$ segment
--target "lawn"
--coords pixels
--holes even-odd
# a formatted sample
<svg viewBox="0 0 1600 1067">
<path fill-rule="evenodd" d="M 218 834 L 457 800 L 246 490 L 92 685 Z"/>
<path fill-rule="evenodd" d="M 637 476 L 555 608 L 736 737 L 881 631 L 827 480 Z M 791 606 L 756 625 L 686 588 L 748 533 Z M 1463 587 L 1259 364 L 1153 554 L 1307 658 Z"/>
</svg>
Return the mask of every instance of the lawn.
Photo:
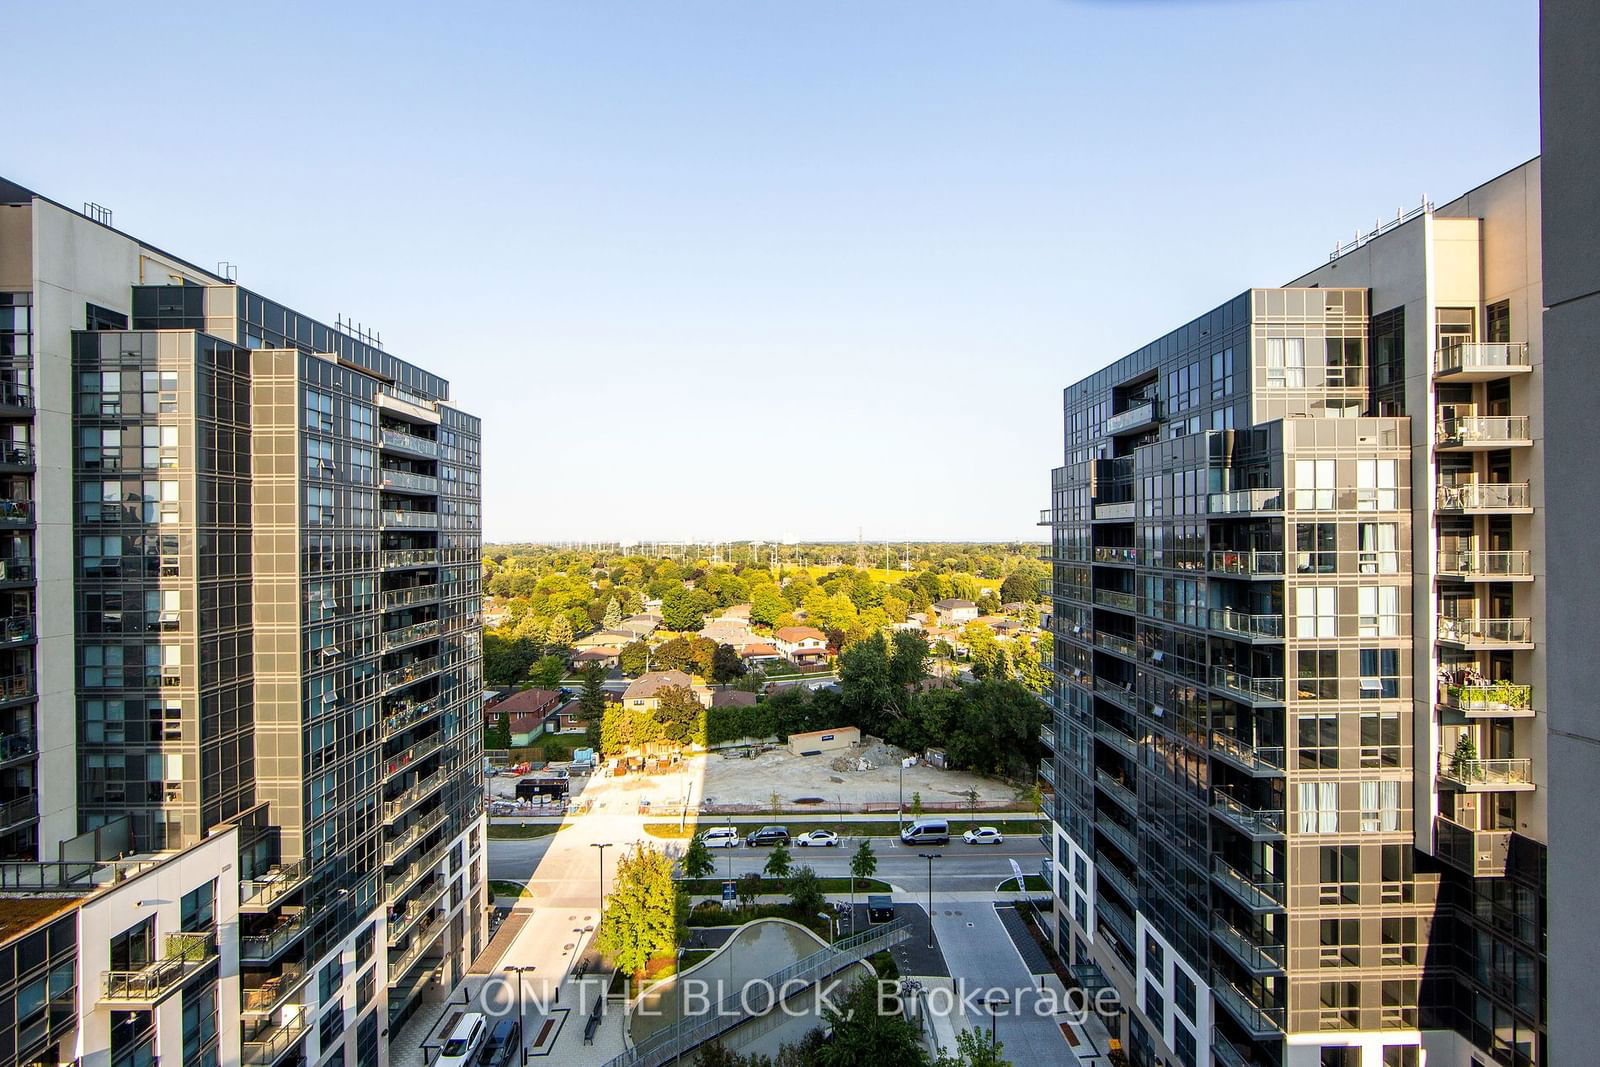
<svg viewBox="0 0 1600 1067">
<path fill-rule="evenodd" d="M 532 896 L 531 891 L 524 883 L 506 880 L 490 880 L 489 886 L 493 894 L 498 897 L 509 897 Z"/>
<path fill-rule="evenodd" d="M 1039 875 L 1029 874 L 1024 876 L 1024 891 L 1031 892 L 1048 892 L 1050 887 L 1046 881 Z M 1011 878 L 1001 883 L 997 888 L 996 892 L 1017 892 L 1016 878 Z"/>
<path fill-rule="evenodd" d="M 565 824 L 508 824 L 490 822 L 486 835 L 490 839 L 530 839 L 551 835 L 562 829 Z"/>
<path fill-rule="evenodd" d="M 739 925 L 761 918 L 785 918 L 805 926 L 827 941 L 832 939 L 831 921 L 824 917 L 799 913 L 788 903 L 758 904 L 748 908 L 697 909 L 689 916 L 688 925 L 692 927 L 717 927 Z"/>
</svg>

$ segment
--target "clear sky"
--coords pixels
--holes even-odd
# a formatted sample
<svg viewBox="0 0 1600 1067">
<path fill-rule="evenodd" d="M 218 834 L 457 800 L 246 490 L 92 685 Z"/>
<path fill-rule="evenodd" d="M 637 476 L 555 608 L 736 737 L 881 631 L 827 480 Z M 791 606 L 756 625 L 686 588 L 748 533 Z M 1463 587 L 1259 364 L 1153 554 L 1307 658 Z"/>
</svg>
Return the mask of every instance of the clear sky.
<svg viewBox="0 0 1600 1067">
<path fill-rule="evenodd" d="M 485 527 L 489 540 L 684 538 L 1029 538 L 1060 449 L 1061 386 L 1251 286 L 1279 284 L 1322 261 L 1335 243 L 1427 195 L 1440 202 L 1537 154 L 1537 9 L 1533 0 L 1365 0 L 1201 2 L 1021 0 L 580 0 L 457 3 L 15 4 L 7 11 L 6 128 L 0 173 L 66 203 L 105 203 L 119 227 L 203 265 L 236 261 L 241 283 L 325 320 L 341 312 L 381 331 L 387 348 L 452 378 L 457 403 L 485 419 Z"/>
</svg>

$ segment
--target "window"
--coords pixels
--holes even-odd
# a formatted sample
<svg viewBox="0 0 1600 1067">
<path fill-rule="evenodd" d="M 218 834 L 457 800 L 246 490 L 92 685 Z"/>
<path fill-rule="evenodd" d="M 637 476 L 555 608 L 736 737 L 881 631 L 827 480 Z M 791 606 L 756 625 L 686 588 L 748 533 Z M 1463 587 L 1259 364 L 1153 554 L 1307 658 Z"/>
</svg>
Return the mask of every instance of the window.
<svg viewBox="0 0 1600 1067">
<path fill-rule="evenodd" d="M 1232 395 L 1234 387 L 1234 351 L 1230 348 L 1211 355 L 1211 398 L 1215 400 Z"/>
<path fill-rule="evenodd" d="M 1302 586 L 1295 589 L 1296 602 L 1297 636 L 1303 638 L 1332 638 L 1337 636 L 1336 588 L 1331 586 Z"/>
<path fill-rule="evenodd" d="M 1416 917 L 1384 917 L 1381 921 L 1382 942 L 1379 961 L 1384 965 L 1414 965 L 1418 960 L 1418 921 Z"/>
<path fill-rule="evenodd" d="M 352 402 L 349 406 L 350 437 L 356 441 L 371 442 L 375 440 L 375 422 L 373 409 L 365 405 Z"/>
<path fill-rule="evenodd" d="M 1211 429 L 1215 431 L 1231 430 L 1235 428 L 1234 410 L 1231 404 L 1213 409 L 1211 416 Z"/>
<path fill-rule="evenodd" d="M 1339 745 L 1338 716 L 1334 714 L 1300 715 L 1297 720 L 1298 762 L 1301 769 L 1337 769 L 1339 762 Z"/>
<path fill-rule="evenodd" d="M 1319 1022 L 1322 1029 L 1334 1029 L 1355 1028 L 1359 1022 L 1360 984 L 1356 982 L 1321 982 Z M 1337 1067 L 1360 1062 L 1349 1058 L 1351 1051 L 1359 1058 L 1360 1051 L 1359 1047 L 1351 1049 L 1324 1049 L 1324 1054 L 1332 1050 L 1346 1058 L 1330 1060 L 1324 1058 L 1323 1063 Z"/>
<path fill-rule="evenodd" d="M 1325 341 L 1325 384 L 1330 387 L 1362 387 L 1364 383 L 1364 362 L 1362 350 L 1363 343 L 1361 338 L 1345 338 L 1327 337 Z"/>
<path fill-rule="evenodd" d="M 1320 923 L 1320 937 L 1319 966 L 1360 966 L 1360 921 L 1355 919 L 1323 919 Z"/>
<path fill-rule="evenodd" d="M 183 896 L 181 901 L 180 920 L 181 929 L 186 932 L 208 931 L 213 927 L 214 919 L 215 882 L 214 880 L 191 891 Z"/>
<path fill-rule="evenodd" d="M 1336 523 L 1297 523 L 1295 527 L 1296 547 L 1296 573 L 1335 573 L 1337 569 L 1336 540 Z"/>
<path fill-rule="evenodd" d="M 176 468 L 178 464 L 178 427 L 170 425 L 164 426 L 145 426 L 141 428 L 142 467 L 147 470 Z"/>
<path fill-rule="evenodd" d="M 1363 574 L 1399 573 L 1398 523 L 1363 522 L 1358 524 L 1358 571 Z"/>
<path fill-rule="evenodd" d="M 1325 905 L 1358 904 L 1361 878 L 1360 847 L 1354 845 L 1324 846 L 1320 851 L 1320 881 L 1319 903 Z"/>
<path fill-rule="evenodd" d="M 1295 460 L 1294 465 L 1295 489 L 1293 506 L 1297 510 L 1323 510 L 1330 511 L 1335 509 L 1335 489 L 1336 465 L 1334 459 L 1322 460 Z"/>
<path fill-rule="evenodd" d="M 1185 1067 L 1194 1067 L 1197 1053 L 1196 1046 L 1196 1040 L 1192 1032 L 1181 1023 L 1175 1023 L 1174 1036 L 1174 1051 L 1180 1063 Z"/>
<path fill-rule="evenodd" d="M 1360 715 L 1360 763 L 1362 767 L 1396 767 L 1400 765 L 1401 747 L 1399 712 L 1365 712 Z"/>
<path fill-rule="evenodd" d="M 305 396 L 305 429 L 331 434 L 334 430 L 333 415 L 333 396 L 316 390 L 307 389 Z"/>
<path fill-rule="evenodd" d="M 1399 588 L 1394 586 L 1363 586 L 1358 588 L 1358 637 L 1388 637 L 1399 636 Z"/>
<path fill-rule="evenodd" d="M 319 990 L 319 1002 L 325 1004 L 334 998 L 342 982 L 343 974 L 342 957 L 336 957 L 321 969 L 318 976 Z"/>
<path fill-rule="evenodd" d="M 1380 897 L 1382 904 L 1410 903 L 1414 896 L 1414 850 L 1410 844 L 1385 844 L 1380 847 Z"/>
<path fill-rule="evenodd" d="M 1330 781 L 1311 781 L 1296 783 L 1299 812 L 1299 830 L 1304 833 L 1333 833 L 1338 831 L 1337 783 Z"/>
<path fill-rule="evenodd" d="M 1179 1011 L 1186 1017 L 1192 1020 L 1196 1018 L 1196 985 L 1193 979 L 1184 971 L 1180 968 L 1174 968 L 1173 990 L 1174 1002 Z"/>
<path fill-rule="evenodd" d="M 1356 507 L 1358 511 L 1392 511 L 1398 509 L 1398 461 L 1393 459 L 1375 460 L 1357 460 L 1357 502 Z"/>
<path fill-rule="evenodd" d="M 1368 781 L 1359 782 L 1360 810 L 1360 828 L 1362 832 L 1393 832 L 1399 829 L 1399 782 L 1395 780 Z"/>
<path fill-rule="evenodd" d="M 344 1029 L 344 1008 L 342 1002 L 337 1001 L 321 1017 L 319 1021 L 319 1035 L 321 1043 L 321 1048 L 325 1053 L 342 1036 Z"/>
<path fill-rule="evenodd" d="M 1383 1047 L 1381 1067 L 1418 1067 L 1420 1051 L 1417 1045 L 1393 1045 Z"/>
<path fill-rule="evenodd" d="M 374 924 L 370 924 L 359 933 L 356 943 L 356 961 L 358 967 L 371 958 L 374 950 L 375 942 L 375 928 Z"/>
<path fill-rule="evenodd" d="M 1302 649 L 1296 656 L 1296 669 L 1294 673 L 1294 695 L 1305 701 L 1339 701 L 1339 654 L 1329 649 Z M 1304 740 L 1304 722 L 1320 718 L 1334 718 L 1329 715 L 1301 715 L 1301 733 Z M 1338 728 L 1333 728 L 1334 745 L 1338 745 Z"/>
<path fill-rule="evenodd" d="M 336 521 L 335 498 L 335 491 L 332 487 L 309 485 L 305 488 L 306 500 L 306 523 L 311 524 L 331 524 Z"/>
<path fill-rule="evenodd" d="M 182 1030 L 183 1048 L 182 1062 L 190 1067 L 217 1067 L 218 1053 L 213 1043 L 217 1033 L 216 985 L 190 986 L 183 994 Z"/>
<path fill-rule="evenodd" d="M 1360 668 L 1359 694 L 1362 699 L 1393 699 L 1399 697 L 1399 649 L 1361 649 L 1359 654 Z"/>
<path fill-rule="evenodd" d="M 1418 1020 L 1417 998 L 1418 984 L 1417 980 L 1385 980 L 1381 984 L 1382 1009 L 1380 1019 L 1381 1025 L 1387 1028 L 1415 1028 Z"/>
<path fill-rule="evenodd" d="M 1158 1032 L 1165 1032 L 1165 1008 L 1164 999 L 1160 992 L 1154 984 L 1147 982 L 1145 986 L 1145 998 L 1144 1011 Z"/>
<path fill-rule="evenodd" d="M 306 471 L 307 478 L 326 478 L 332 476 L 336 470 L 334 462 L 334 448 L 332 442 L 318 437 L 306 436 L 305 441 Z"/>
<path fill-rule="evenodd" d="M 1485 322 L 1485 341 L 1492 343 L 1509 343 L 1511 339 L 1511 329 L 1509 301 L 1501 301 L 1487 306 Z"/>
<path fill-rule="evenodd" d="M 1266 338 L 1267 386 L 1272 387 L 1304 388 L 1304 366 L 1305 342 L 1303 338 Z"/>
</svg>

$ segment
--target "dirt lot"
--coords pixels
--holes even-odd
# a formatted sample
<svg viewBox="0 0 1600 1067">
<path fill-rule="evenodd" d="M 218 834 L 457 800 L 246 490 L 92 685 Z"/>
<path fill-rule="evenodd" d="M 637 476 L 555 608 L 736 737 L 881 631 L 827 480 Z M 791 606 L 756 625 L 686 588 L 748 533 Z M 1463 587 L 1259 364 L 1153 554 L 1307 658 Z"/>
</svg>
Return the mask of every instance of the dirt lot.
<svg viewBox="0 0 1600 1067">
<path fill-rule="evenodd" d="M 749 759 L 730 759 L 717 752 L 691 760 L 690 774 L 700 779 L 702 788 L 695 790 L 708 804 L 767 804 L 775 791 L 785 806 L 805 798 L 822 798 L 821 811 L 842 803 L 848 810 L 866 803 L 893 806 L 898 798 L 900 768 L 894 763 L 867 771 L 834 771 L 830 765 L 839 752 L 796 757 L 784 749 L 775 749 Z M 909 806 L 913 792 L 920 792 L 923 804 L 966 802 L 966 790 L 977 789 L 980 805 L 1011 802 L 1015 791 L 1008 785 L 964 772 L 917 766 L 904 769 L 904 796 Z"/>
</svg>

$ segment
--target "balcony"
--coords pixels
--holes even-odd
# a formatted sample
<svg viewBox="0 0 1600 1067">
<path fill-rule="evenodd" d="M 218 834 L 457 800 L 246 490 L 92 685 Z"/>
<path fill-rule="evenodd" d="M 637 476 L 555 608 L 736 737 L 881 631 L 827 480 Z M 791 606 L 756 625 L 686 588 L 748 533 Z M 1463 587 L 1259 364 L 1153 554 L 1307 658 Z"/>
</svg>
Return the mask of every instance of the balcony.
<svg viewBox="0 0 1600 1067">
<path fill-rule="evenodd" d="M 1058 783 L 1052 759 L 1046 759 L 1040 762 L 1038 769 L 1038 775 L 1041 780 L 1053 789 L 1058 787 Z"/>
<path fill-rule="evenodd" d="M 412 887 L 425 874 L 435 868 L 448 852 L 451 843 L 446 840 L 415 861 L 399 874 L 385 881 L 385 900 L 396 900 Z"/>
<path fill-rule="evenodd" d="M 1131 659 L 1137 659 L 1137 648 L 1133 639 L 1113 633 L 1101 631 L 1097 631 L 1094 636 L 1095 644 L 1110 651 Z"/>
<path fill-rule="evenodd" d="M 1254 1057 L 1248 1057 L 1242 1052 L 1219 1030 L 1213 1028 L 1211 1048 L 1213 1063 L 1221 1067 L 1259 1067 L 1259 1061 Z"/>
<path fill-rule="evenodd" d="M 0 583 L 26 583 L 34 580 L 34 564 L 32 558 L 16 556 L 12 557 L 0 558 Z"/>
<path fill-rule="evenodd" d="M 1097 768 L 1095 775 L 1096 781 L 1106 793 L 1132 813 L 1137 814 L 1138 808 L 1138 798 L 1135 786 L 1129 782 L 1114 776 L 1102 769 Z"/>
<path fill-rule="evenodd" d="M 418 436 L 399 430 L 383 428 L 380 435 L 381 449 L 408 453 L 429 458 L 438 458 L 438 445 L 436 441 Z"/>
<path fill-rule="evenodd" d="M 1265 1008 L 1232 982 L 1220 978 L 1211 986 L 1215 1000 L 1229 1012 L 1247 1033 L 1256 1038 L 1264 1039 L 1282 1036 L 1285 1014 L 1283 1008 Z"/>
<path fill-rule="evenodd" d="M 1115 502 L 1099 503 L 1094 506 L 1093 519 L 1100 520 L 1125 521 L 1134 519 L 1136 515 L 1136 504 L 1132 501 L 1113 501 Z"/>
<path fill-rule="evenodd" d="M 378 567 L 383 570 L 394 570 L 437 566 L 439 562 L 439 550 L 431 548 L 425 549 L 405 549 L 380 551 L 378 555 Z"/>
<path fill-rule="evenodd" d="M 255 963 L 266 963 L 274 960 L 298 940 L 308 927 L 305 910 L 299 909 L 289 912 L 287 908 L 284 917 L 268 931 L 240 936 L 240 957 L 243 961 Z"/>
<path fill-rule="evenodd" d="M 380 608 L 385 611 L 435 602 L 440 598 L 441 585 L 434 583 L 399 589 L 387 590 L 380 593 L 379 598 Z"/>
<path fill-rule="evenodd" d="M 1095 870 L 1107 882 L 1126 900 L 1135 903 L 1139 900 L 1137 888 L 1132 877 L 1107 858 L 1104 853 L 1097 852 L 1095 857 L 1096 863 Z"/>
<path fill-rule="evenodd" d="M 399 795 L 384 802 L 382 815 L 384 823 L 390 823 L 402 816 L 419 802 L 438 790 L 445 783 L 446 777 L 443 771 L 436 771 L 432 774 L 421 778 Z"/>
<path fill-rule="evenodd" d="M 432 912 L 428 919 L 413 930 L 409 946 L 399 955 L 390 957 L 389 961 L 388 976 L 391 983 L 399 979 L 427 950 L 447 924 L 441 918 L 438 912 Z"/>
<path fill-rule="evenodd" d="M 155 1005 L 181 986 L 191 975 L 217 959 L 218 951 L 215 933 L 203 932 L 167 934 L 162 957 L 138 970 L 103 972 L 102 1000 L 122 1004 Z"/>
<path fill-rule="evenodd" d="M 1458 759 L 1451 755 L 1441 756 L 1438 774 L 1442 784 L 1470 792 L 1532 791 L 1535 787 L 1532 776 L 1531 760 L 1527 758 L 1479 759 Z"/>
<path fill-rule="evenodd" d="M 1212 808 L 1215 813 L 1234 826 L 1254 838 L 1260 839 L 1282 837 L 1284 833 L 1284 812 L 1280 810 L 1257 809 L 1247 806 L 1221 789 L 1215 789 L 1213 799 Z"/>
<path fill-rule="evenodd" d="M 1259 747 L 1220 730 L 1212 730 L 1211 743 L 1213 754 L 1221 756 L 1250 773 L 1274 776 L 1283 774 L 1285 769 L 1285 749 L 1280 746 Z"/>
<path fill-rule="evenodd" d="M 1532 512 L 1530 487 L 1528 482 L 1510 482 L 1504 483 L 1473 482 L 1452 486 L 1439 486 L 1436 491 L 1436 512 L 1472 514 L 1526 514 Z"/>
<path fill-rule="evenodd" d="M 24 499 L 8 498 L 0 498 L 0 526 L 31 526 L 34 521 L 33 501 Z"/>
<path fill-rule="evenodd" d="M 441 749 L 443 742 L 439 735 L 431 735 L 385 761 L 384 775 L 392 775 L 420 763 Z"/>
<path fill-rule="evenodd" d="M 383 651 L 390 652 L 417 643 L 439 637 L 441 630 L 441 624 L 439 620 L 430 620 L 421 623 L 385 631 L 383 635 Z"/>
<path fill-rule="evenodd" d="M 32 732 L 23 731 L 14 733 L 0 735 L 0 765 L 16 760 L 31 758 L 38 752 L 37 738 Z"/>
<path fill-rule="evenodd" d="M 1107 929 L 1131 952 L 1136 952 L 1138 944 L 1135 935 L 1136 925 L 1131 915 L 1122 908 L 1103 896 L 1097 896 L 1095 907 L 1096 928 Z"/>
<path fill-rule="evenodd" d="M 1134 403 L 1123 411 L 1107 417 L 1103 424 L 1103 432 L 1109 436 L 1135 433 L 1151 428 L 1158 420 L 1158 402 L 1152 398 Z"/>
<path fill-rule="evenodd" d="M 1104 677 L 1096 677 L 1093 682 L 1093 691 L 1128 711 L 1138 711 L 1138 699 L 1132 686 L 1123 685 Z"/>
<path fill-rule="evenodd" d="M 288 865 L 272 867 L 259 878 L 240 880 L 240 910 L 244 912 L 262 912 L 270 910 L 282 898 L 304 885 L 307 879 L 307 867 L 303 860 Z"/>
<path fill-rule="evenodd" d="M 1457 382 L 1492 380 L 1531 372 L 1526 343 L 1468 343 L 1439 348 L 1435 353 L 1434 376 Z"/>
<path fill-rule="evenodd" d="M 1139 742 L 1109 723 L 1103 722 L 1096 725 L 1095 736 L 1107 742 L 1129 757 L 1136 760 L 1141 757 L 1141 747 Z"/>
<path fill-rule="evenodd" d="M 380 471 L 380 488 L 386 491 L 418 493 L 428 495 L 438 495 L 438 479 L 433 476 L 385 468 Z"/>
<path fill-rule="evenodd" d="M 1136 613 L 1138 609 L 1137 594 L 1114 590 L 1102 589 L 1095 589 L 1094 594 L 1094 604 L 1130 613 Z"/>
<path fill-rule="evenodd" d="M 1136 865 L 1140 858 L 1136 834 L 1105 817 L 1095 819 L 1094 827 L 1097 832 L 1116 846 Z"/>
<path fill-rule="evenodd" d="M 423 817 L 417 822 L 401 831 L 399 835 L 385 842 L 384 849 L 384 864 L 392 864 L 402 857 L 408 850 L 444 823 L 448 812 L 442 807 Z"/>
<path fill-rule="evenodd" d="M 1281 972 L 1284 968 L 1285 951 L 1283 945 L 1261 944 L 1256 937 L 1238 929 L 1219 915 L 1213 915 L 1212 930 L 1214 938 L 1254 975 L 1263 976 Z"/>
<path fill-rule="evenodd" d="M 1233 577 L 1274 579 L 1283 577 L 1284 571 L 1284 553 L 1273 551 L 1242 551 L 1222 550 L 1209 553 L 1208 569 L 1211 573 Z"/>
<path fill-rule="evenodd" d="M 379 516 L 380 528 L 391 529 L 437 529 L 439 525 L 439 515 L 435 512 L 387 508 L 380 511 Z"/>
<path fill-rule="evenodd" d="M 285 1004 L 299 992 L 311 975 L 302 964 L 294 963 L 285 963 L 279 966 L 278 973 L 267 976 L 259 985 L 241 988 L 241 1009 L 244 1014 L 261 1016 L 269 1015 Z"/>
<path fill-rule="evenodd" d="M 1533 716 L 1534 711 L 1531 705 L 1532 686 L 1507 682 L 1461 685 L 1441 684 L 1439 691 L 1439 705 L 1461 712 L 1466 717 L 1516 718 Z"/>
<path fill-rule="evenodd" d="M 1285 889 L 1284 881 L 1267 879 L 1263 874 L 1247 875 L 1219 856 L 1213 855 L 1211 866 L 1213 880 L 1253 911 L 1275 911 L 1284 909 Z"/>
<path fill-rule="evenodd" d="M 444 666 L 444 656 L 434 656 L 416 660 L 385 672 L 382 676 L 380 690 L 385 693 L 427 679 L 437 674 Z"/>
<path fill-rule="evenodd" d="M 1281 513 L 1284 509 L 1282 488 L 1259 488 L 1255 489 L 1245 489 L 1209 494 L 1207 500 L 1207 512 L 1212 515 L 1244 515 L 1264 513 Z"/>
<path fill-rule="evenodd" d="M 6 441 L 0 443 L 0 466 L 8 470 L 23 471 L 33 469 L 36 464 L 36 451 L 33 445 L 27 442 Z"/>
<path fill-rule="evenodd" d="M 1037 525 L 1053 525 L 1054 521 L 1054 509 L 1046 508 L 1040 510 Z"/>
<path fill-rule="evenodd" d="M 1284 637 L 1284 622 L 1282 614 L 1252 614 L 1240 612 L 1230 608 L 1209 610 L 1209 625 L 1211 629 L 1237 635 L 1252 641 L 1282 641 Z"/>
<path fill-rule="evenodd" d="M 1471 617 L 1463 618 L 1439 617 L 1437 642 L 1470 650 L 1523 649 L 1532 648 L 1531 620 L 1526 618 L 1485 618 Z"/>
<path fill-rule="evenodd" d="M 1531 566 L 1528 550 L 1515 551 L 1491 551 L 1439 552 L 1437 558 L 1437 570 L 1440 576 L 1462 581 L 1527 581 L 1532 579 Z"/>
<path fill-rule="evenodd" d="M 1131 547 L 1105 546 L 1096 546 L 1093 550 L 1093 562 L 1100 564 L 1108 564 L 1133 566 L 1138 564 L 1138 549 Z"/>
<path fill-rule="evenodd" d="M 258 1031 L 250 1039 L 243 1041 L 241 1063 L 247 1067 L 270 1067 L 285 1058 L 286 1054 L 296 1047 L 302 1037 L 307 1033 L 309 1026 L 303 1015 L 296 1014 L 294 1018 Z"/>
<path fill-rule="evenodd" d="M 35 637 L 34 618 L 30 615 L 8 617 L 0 621 L 0 646 L 16 645 L 32 641 Z"/>
<path fill-rule="evenodd" d="M 0 832 L 7 832 L 37 818 L 36 798 L 31 794 L 0 803 Z"/>
<path fill-rule="evenodd" d="M 441 710 L 441 705 L 436 701 L 404 701 L 388 710 L 380 724 L 380 736 L 386 740 L 413 726 L 425 721 Z"/>
<path fill-rule="evenodd" d="M 1438 857 L 1472 877 L 1501 877 L 1505 875 L 1512 830 L 1477 830 L 1464 826 L 1443 815 L 1435 817 Z"/>
<path fill-rule="evenodd" d="M 1253 705 L 1264 704 L 1271 705 L 1284 703 L 1284 680 L 1280 677 L 1257 677 L 1244 674 L 1219 666 L 1213 666 L 1211 673 L 1211 683 L 1213 688 L 1222 690 L 1229 695 Z"/>
<path fill-rule="evenodd" d="M 1506 416 L 1472 416 L 1443 417 L 1437 421 L 1435 447 L 1437 451 L 1482 451 L 1531 446 L 1528 417 L 1520 415 Z"/>
<path fill-rule="evenodd" d="M 34 407 L 34 395 L 30 385 L 16 382 L 0 382 L 0 409 L 5 409 L 6 413 L 31 411 Z"/>
</svg>

